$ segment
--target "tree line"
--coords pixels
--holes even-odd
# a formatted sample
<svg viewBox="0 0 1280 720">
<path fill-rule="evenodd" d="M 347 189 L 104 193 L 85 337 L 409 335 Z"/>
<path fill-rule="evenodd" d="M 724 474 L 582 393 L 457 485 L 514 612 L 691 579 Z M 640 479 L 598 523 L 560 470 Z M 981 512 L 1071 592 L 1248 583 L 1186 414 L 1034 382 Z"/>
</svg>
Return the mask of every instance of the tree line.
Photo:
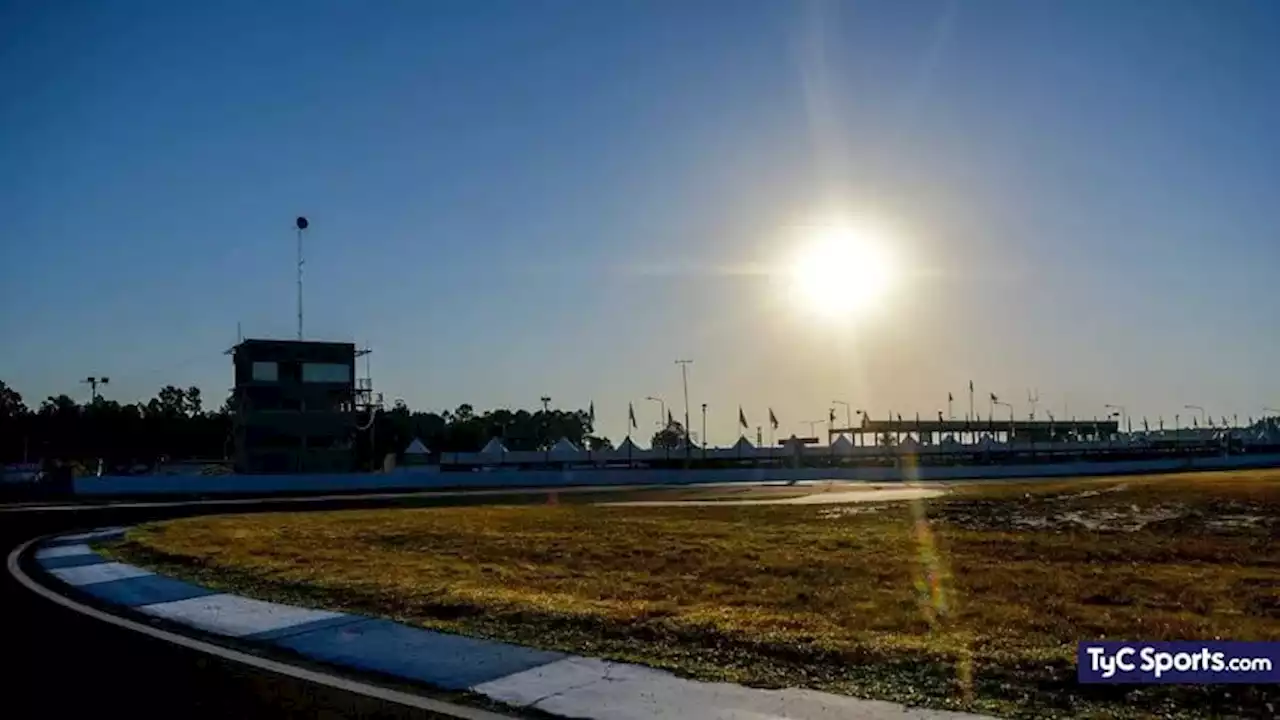
<svg viewBox="0 0 1280 720">
<path fill-rule="evenodd" d="M 48 397 L 35 406 L 28 405 L 19 393 L 0 380 L 0 463 L 61 461 L 85 464 L 102 462 L 110 468 L 148 466 L 167 461 L 228 459 L 233 455 L 233 409 L 229 400 L 214 409 L 207 408 L 200 388 L 167 385 L 146 402 L 124 403 L 100 397 L 82 404 L 65 394 Z M 604 450 L 613 446 L 609 439 L 595 434 L 591 410 L 526 410 L 496 409 L 478 413 L 469 403 L 441 412 L 415 411 L 401 401 L 359 422 L 368 429 L 357 433 L 354 444 L 360 466 L 377 466 L 375 460 L 404 450 L 416 437 L 434 452 L 463 452 L 480 450 L 491 438 L 499 438 L 509 450 L 541 450 L 563 437 L 582 447 Z M 660 433 L 663 443 L 683 428 L 665 428 Z"/>
</svg>

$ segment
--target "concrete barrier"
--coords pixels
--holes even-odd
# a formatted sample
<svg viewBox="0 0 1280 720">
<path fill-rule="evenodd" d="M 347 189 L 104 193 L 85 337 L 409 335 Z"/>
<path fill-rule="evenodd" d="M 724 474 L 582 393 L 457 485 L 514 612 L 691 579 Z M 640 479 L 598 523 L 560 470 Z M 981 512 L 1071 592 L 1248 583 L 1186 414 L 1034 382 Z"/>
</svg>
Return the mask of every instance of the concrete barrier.
<svg viewBox="0 0 1280 720">
<path fill-rule="evenodd" d="M 1236 455 L 1223 457 L 1035 464 L 1031 465 L 983 465 L 850 468 L 741 468 L 689 470 L 663 469 L 499 470 L 476 472 L 404 472 L 353 474 L 182 476 L 116 476 L 84 477 L 75 479 L 75 493 L 81 496 L 172 494 L 264 494 L 418 490 L 454 488 L 533 488 L 563 486 L 682 485 L 715 483 L 784 482 L 831 480 L 855 480 L 877 482 L 928 481 L 1105 475 L 1179 471 L 1273 467 L 1280 467 L 1280 455 Z"/>
</svg>

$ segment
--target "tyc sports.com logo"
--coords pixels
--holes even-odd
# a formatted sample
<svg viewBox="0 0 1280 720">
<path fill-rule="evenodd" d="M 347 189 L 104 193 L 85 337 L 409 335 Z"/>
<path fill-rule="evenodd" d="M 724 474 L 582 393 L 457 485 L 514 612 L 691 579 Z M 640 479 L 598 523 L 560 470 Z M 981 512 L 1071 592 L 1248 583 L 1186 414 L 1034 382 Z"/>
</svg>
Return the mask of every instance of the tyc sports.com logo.
<svg viewBox="0 0 1280 720">
<path fill-rule="evenodd" d="M 1098 641 L 1079 643 L 1077 652 L 1078 680 L 1082 683 L 1176 683 L 1197 684 L 1220 683 L 1280 683 L 1280 642 L 1191 641 L 1153 642 Z"/>
</svg>

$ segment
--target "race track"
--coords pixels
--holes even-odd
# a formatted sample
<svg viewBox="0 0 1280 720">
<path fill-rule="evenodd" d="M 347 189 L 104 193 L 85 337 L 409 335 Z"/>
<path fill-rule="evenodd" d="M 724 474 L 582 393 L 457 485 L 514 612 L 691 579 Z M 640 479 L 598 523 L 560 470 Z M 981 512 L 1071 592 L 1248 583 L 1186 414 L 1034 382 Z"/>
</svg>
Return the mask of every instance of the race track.
<svg viewBox="0 0 1280 720">
<path fill-rule="evenodd" d="M 134 718 L 430 718 L 451 717 L 289 677 L 218 658 L 108 624 L 62 607 L 30 591 L 6 570 L 0 583 L 1 632 L 7 666 L 0 716 L 11 718 L 86 717 L 118 716 Z M 457 497 L 403 496 L 371 499 L 340 498 L 300 501 L 276 499 L 234 504 L 131 503 L 118 506 L 54 506 L 17 509 L 0 507 L 0 547 L 5 557 L 24 542 L 45 534 L 201 514 L 282 510 L 433 505 L 458 502 Z M 503 496 L 486 496 L 482 501 L 499 502 Z M 38 578 L 28 562 L 21 569 Z"/>
</svg>

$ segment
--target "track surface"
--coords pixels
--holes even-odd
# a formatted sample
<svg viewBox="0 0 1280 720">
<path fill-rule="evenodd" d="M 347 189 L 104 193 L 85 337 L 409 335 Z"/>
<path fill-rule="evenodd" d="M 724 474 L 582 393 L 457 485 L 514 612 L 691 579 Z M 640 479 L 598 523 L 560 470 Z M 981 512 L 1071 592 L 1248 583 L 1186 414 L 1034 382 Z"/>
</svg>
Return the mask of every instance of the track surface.
<svg viewBox="0 0 1280 720">
<path fill-rule="evenodd" d="M 87 717 L 117 716 L 136 718 L 435 718 L 440 716 L 244 666 L 115 627 L 58 606 L 27 590 L 5 570 L 0 585 L 0 631 L 6 668 L 0 716 L 8 718 Z M 255 504 L 167 506 L 93 507 L 0 512 L 0 549 L 5 557 L 22 542 L 41 535 L 111 525 L 127 525 L 157 519 L 216 513 L 459 504 L 460 498 L 406 497 L 370 500 L 337 499 L 299 503 L 277 498 Z M 485 502 L 500 502 L 510 497 L 485 496 Z M 23 566 L 37 580 L 29 564 Z"/>
</svg>

